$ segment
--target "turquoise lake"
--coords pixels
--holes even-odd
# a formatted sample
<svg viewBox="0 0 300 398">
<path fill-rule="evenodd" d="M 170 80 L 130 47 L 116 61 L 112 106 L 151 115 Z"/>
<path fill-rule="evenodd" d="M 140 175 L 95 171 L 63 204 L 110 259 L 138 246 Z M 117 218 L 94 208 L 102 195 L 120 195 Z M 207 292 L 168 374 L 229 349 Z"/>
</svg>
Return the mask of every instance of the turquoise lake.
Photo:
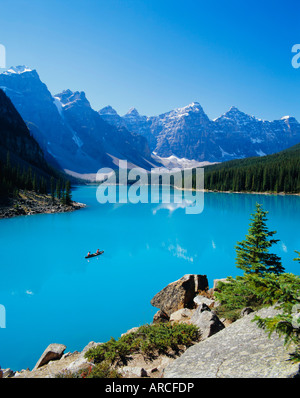
<svg viewBox="0 0 300 398">
<path fill-rule="evenodd" d="M 276 238 L 281 240 L 272 250 L 281 256 L 286 272 L 299 273 L 299 264 L 292 261 L 295 256 L 294 250 L 300 250 L 299 222 L 300 218 L 300 196 L 211 193 L 204 193 L 204 211 L 199 214 L 187 214 L 182 206 L 159 204 L 99 204 L 96 199 L 96 186 L 76 187 L 73 193 L 73 199 L 88 204 L 86 208 L 70 213 L 36 215 L 0 220 L 0 304 L 5 307 L 6 327 L 0 329 L 0 364 L 3 369 L 9 367 L 15 370 L 33 367 L 49 343 L 61 343 L 67 346 L 66 351 L 82 350 L 90 341 L 103 342 L 113 337 L 117 338 L 129 329 L 152 321 L 153 316 L 158 309 L 152 307 L 150 301 L 154 295 L 168 284 L 189 273 L 206 274 L 211 287 L 214 279 L 241 274 L 235 265 L 235 243 L 245 238 L 248 228 L 250 215 L 255 209 L 255 202 L 261 203 L 268 213 L 268 228 L 277 231 Z M 84 257 L 88 251 L 95 252 L 98 248 L 105 251 L 103 255 L 88 261 Z M 181 191 L 175 191 L 174 195 L 181 195 Z"/>
</svg>

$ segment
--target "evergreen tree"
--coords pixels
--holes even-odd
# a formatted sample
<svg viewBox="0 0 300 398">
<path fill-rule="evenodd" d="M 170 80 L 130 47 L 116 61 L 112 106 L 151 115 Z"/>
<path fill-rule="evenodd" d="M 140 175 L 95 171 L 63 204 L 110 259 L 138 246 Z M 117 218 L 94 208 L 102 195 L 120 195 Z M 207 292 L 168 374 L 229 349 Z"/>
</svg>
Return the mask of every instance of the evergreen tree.
<svg viewBox="0 0 300 398">
<path fill-rule="evenodd" d="M 294 261 L 299 261 L 300 263 L 300 252 L 295 250 L 295 251 L 298 256 L 297 258 L 294 258 Z"/>
<path fill-rule="evenodd" d="M 10 169 L 11 165 L 10 158 L 10 153 L 8 150 L 7 152 L 6 165 L 7 169 Z"/>
<path fill-rule="evenodd" d="M 60 199 L 62 204 L 65 205 L 66 203 L 66 197 L 64 189 L 61 193 L 61 199 Z"/>
<path fill-rule="evenodd" d="M 61 188 L 61 184 L 60 180 L 57 180 L 56 187 L 56 195 L 58 199 L 61 199 L 62 192 Z"/>
<path fill-rule="evenodd" d="M 245 240 L 238 242 L 236 249 L 237 257 L 236 259 L 237 267 L 243 270 L 245 274 L 251 274 L 271 273 L 279 274 L 284 271 L 280 257 L 275 254 L 269 253 L 269 249 L 272 245 L 277 243 L 280 240 L 270 239 L 277 231 L 268 231 L 266 224 L 267 219 L 265 215 L 269 212 L 263 210 L 261 204 L 256 204 L 256 212 L 252 216 L 249 230 Z"/>
<path fill-rule="evenodd" d="M 51 193 L 52 203 L 54 203 L 55 197 L 55 184 L 54 177 L 51 177 L 50 186 Z"/>
<path fill-rule="evenodd" d="M 32 190 L 36 192 L 37 192 L 37 178 L 35 173 L 33 178 L 32 185 Z"/>
<path fill-rule="evenodd" d="M 72 201 L 71 196 L 71 185 L 69 179 L 66 183 L 65 194 L 65 203 L 68 205 L 70 205 Z"/>
</svg>

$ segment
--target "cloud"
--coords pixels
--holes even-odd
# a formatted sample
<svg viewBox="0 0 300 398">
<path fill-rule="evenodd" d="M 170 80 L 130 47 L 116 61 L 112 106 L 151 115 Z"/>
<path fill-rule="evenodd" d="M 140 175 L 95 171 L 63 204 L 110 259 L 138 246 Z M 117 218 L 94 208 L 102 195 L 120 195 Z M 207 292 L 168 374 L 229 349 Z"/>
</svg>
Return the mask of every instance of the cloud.
<svg viewBox="0 0 300 398">
<path fill-rule="evenodd" d="M 187 255 L 187 250 L 183 248 L 178 244 L 175 246 L 171 244 L 171 245 L 168 246 L 168 250 L 175 256 L 179 258 L 182 258 L 187 261 L 192 262 L 194 261 L 194 258 Z"/>
<path fill-rule="evenodd" d="M 152 212 L 154 216 L 159 210 L 167 210 L 171 213 L 172 213 L 178 209 L 184 209 L 189 206 L 194 202 L 191 201 L 183 200 L 182 203 L 162 203 L 155 207 Z"/>
</svg>

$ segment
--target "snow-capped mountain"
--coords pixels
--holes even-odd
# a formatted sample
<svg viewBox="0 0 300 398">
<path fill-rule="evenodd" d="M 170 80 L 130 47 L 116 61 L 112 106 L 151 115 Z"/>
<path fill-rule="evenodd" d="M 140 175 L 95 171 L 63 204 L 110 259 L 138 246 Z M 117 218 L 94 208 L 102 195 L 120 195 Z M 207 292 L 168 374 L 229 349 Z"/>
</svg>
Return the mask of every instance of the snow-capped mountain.
<svg viewBox="0 0 300 398">
<path fill-rule="evenodd" d="M 260 156 L 277 152 L 300 142 L 300 125 L 295 118 L 288 116 L 271 122 L 258 119 L 245 113 L 234 107 L 216 119 L 210 120 L 198 102 L 194 102 L 189 105 L 157 116 L 146 117 L 140 115 L 135 108 L 121 118 L 115 110 L 109 109 L 114 112 L 114 117 L 110 119 L 104 108 L 99 112 L 104 119 L 113 124 L 117 119 L 118 125 L 123 125 L 131 131 L 141 134 L 147 138 L 150 145 L 151 150 L 161 157 L 169 157 L 173 155 L 179 158 L 193 159 L 200 162 L 205 161 L 220 162 L 232 159 L 254 156 Z"/>
<path fill-rule="evenodd" d="M 84 92 L 73 92 L 70 90 L 66 90 L 61 93 L 55 95 L 56 104 L 62 115 L 65 121 L 72 130 L 73 134 L 73 139 L 83 153 L 95 160 L 97 165 L 100 164 L 108 167 L 112 164 L 116 165 L 117 159 L 125 159 L 133 165 L 148 169 L 151 168 L 153 162 L 147 140 L 142 136 L 128 131 L 125 127 L 119 126 L 113 126 L 102 119 L 98 112 L 92 109 L 89 102 L 86 97 Z"/>
<path fill-rule="evenodd" d="M 290 116 L 285 116 L 279 120 L 271 121 L 261 120 L 242 112 L 237 107 L 232 107 L 225 113 L 214 120 L 209 119 L 200 104 L 196 102 L 160 115 L 148 117 L 140 114 L 135 108 L 131 108 L 124 116 L 120 116 L 110 105 L 96 112 L 91 106 L 84 92 L 66 90 L 53 96 L 45 84 L 41 81 L 37 72 L 25 66 L 16 66 L 0 74 L 0 86 L 11 100 L 44 152 L 47 161 L 63 169 L 78 173 L 96 173 L 100 167 L 116 167 L 119 159 L 127 159 L 129 165 L 142 167 L 148 169 L 163 164 L 170 166 L 174 164 L 178 167 L 186 167 L 203 162 L 220 162 L 232 159 L 271 154 L 292 146 L 300 142 L 300 125 L 296 119 Z"/>
<path fill-rule="evenodd" d="M 131 164 L 146 168 L 151 168 L 152 162 L 151 154 L 146 138 L 128 131 L 125 127 L 112 125 L 103 120 L 98 112 L 94 111 L 86 97 L 84 92 L 74 92 L 66 90 L 59 94 L 52 96 L 47 87 L 40 79 L 36 71 L 24 66 L 11 67 L 11 68 L 0 74 L 0 86 L 11 100 L 20 114 L 27 124 L 32 134 L 39 143 L 45 154 L 46 159 L 54 165 L 66 170 L 82 173 L 96 173 L 100 167 L 115 167 L 118 159 L 127 159 Z"/>
</svg>

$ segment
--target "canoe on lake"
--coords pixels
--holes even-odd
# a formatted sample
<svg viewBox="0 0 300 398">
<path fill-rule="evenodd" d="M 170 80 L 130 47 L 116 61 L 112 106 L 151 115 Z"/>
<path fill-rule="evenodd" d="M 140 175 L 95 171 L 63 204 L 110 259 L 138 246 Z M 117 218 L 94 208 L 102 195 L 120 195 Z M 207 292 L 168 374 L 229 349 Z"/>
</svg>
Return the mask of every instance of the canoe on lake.
<svg viewBox="0 0 300 398">
<path fill-rule="evenodd" d="M 104 251 L 100 251 L 99 253 L 94 253 L 84 257 L 87 259 L 90 258 L 95 257 L 104 253 Z"/>
</svg>

